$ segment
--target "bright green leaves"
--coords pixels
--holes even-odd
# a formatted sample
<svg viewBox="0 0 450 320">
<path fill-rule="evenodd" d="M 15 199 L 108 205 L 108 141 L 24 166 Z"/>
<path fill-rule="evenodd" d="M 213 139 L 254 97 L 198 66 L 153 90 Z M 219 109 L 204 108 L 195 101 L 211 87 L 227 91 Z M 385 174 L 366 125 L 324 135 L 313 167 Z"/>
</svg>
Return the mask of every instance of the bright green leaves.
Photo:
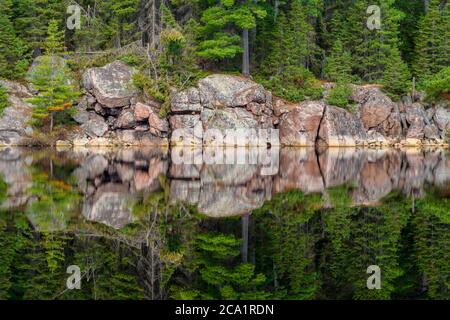
<svg viewBox="0 0 450 320">
<path fill-rule="evenodd" d="M 426 93 L 426 99 L 430 101 L 437 101 L 445 99 L 450 100 L 450 67 L 447 67 L 440 71 L 440 72 L 424 81 L 423 86 Z"/>
<path fill-rule="evenodd" d="M 197 55 L 203 58 L 215 60 L 219 60 L 227 58 L 231 58 L 243 51 L 239 44 L 240 42 L 240 37 L 236 35 L 234 36 L 223 32 L 219 32 L 213 35 L 213 39 L 209 40 L 204 40 L 199 44 L 198 49 Z"/>
<path fill-rule="evenodd" d="M 0 82 L 0 116 L 3 112 L 3 111 L 9 104 L 7 92 L 6 90 Z M 0 190 L 2 190 L 1 187 Z"/>
<path fill-rule="evenodd" d="M 256 3 L 252 2 L 236 3 L 236 0 L 222 0 L 219 4 L 210 7 L 204 10 L 200 19 L 201 24 L 197 29 L 199 41 L 197 52 L 198 56 L 205 59 L 216 60 L 221 60 L 227 58 L 232 58 L 243 51 L 240 46 L 240 38 L 239 34 L 242 29 L 252 29 L 256 27 L 257 19 L 263 19 L 266 15 L 266 10 Z"/>
<path fill-rule="evenodd" d="M 44 43 L 44 47 L 47 55 L 55 55 L 61 53 L 65 50 L 64 45 L 64 31 L 60 31 L 56 20 L 51 20 L 48 27 L 47 33 L 47 37 Z"/>
<path fill-rule="evenodd" d="M 233 0 L 222 0 L 222 3 L 225 8 L 229 8 L 233 6 L 235 3 L 235 1 Z"/>
<path fill-rule="evenodd" d="M 238 9 L 233 10 L 229 16 L 229 21 L 234 23 L 239 29 L 251 29 L 255 27 L 256 25 L 256 21 L 255 16 L 254 16 L 252 11 L 248 7 L 244 6 L 240 7 L 236 8 Z"/>
<path fill-rule="evenodd" d="M 50 133 L 53 129 L 53 115 L 66 116 L 62 120 L 71 114 L 73 102 L 77 99 L 80 94 L 71 83 L 70 73 L 63 59 L 56 56 L 41 56 L 36 62 L 36 64 L 31 71 L 28 80 L 32 83 L 34 88 L 40 92 L 28 101 L 34 105 L 33 112 L 34 125 L 42 125 L 45 119 L 51 118 L 50 125 Z"/>
</svg>

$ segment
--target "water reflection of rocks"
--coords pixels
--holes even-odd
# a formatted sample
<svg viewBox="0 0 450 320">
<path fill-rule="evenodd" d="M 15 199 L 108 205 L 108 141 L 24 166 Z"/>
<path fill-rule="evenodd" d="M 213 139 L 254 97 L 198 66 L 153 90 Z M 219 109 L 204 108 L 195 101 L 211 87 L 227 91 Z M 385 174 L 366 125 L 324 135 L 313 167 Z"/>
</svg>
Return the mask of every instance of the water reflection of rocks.
<svg viewBox="0 0 450 320">
<path fill-rule="evenodd" d="M 87 220 L 100 222 L 118 229 L 132 222 L 131 206 L 139 194 L 148 195 L 164 189 L 171 203 L 180 202 L 197 206 L 200 212 L 210 216 L 217 217 L 246 214 L 260 207 L 274 195 L 294 189 L 307 193 L 322 193 L 326 200 L 328 188 L 344 185 L 351 185 L 353 205 L 375 205 L 392 191 L 398 190 L 409 196 L 421 197 L 425 189 L 430 187 L 447 188 L 450 181 L 450 158 L 445 150 L 370 150 L 341 148 L 318 150 L 313 149 L 233 150 L 234 162 L 230 160 L 230 151 L 224 151 L 222 161 L 217 164 L 205 158 L 205 151 L 188 149 L 168 151 L 159 149 L 126 149 L 118 151 L 107 149 L 83 149 L 60 151 L 40 151 L 39 157 L 34 150 L 8 148 L 0 150 L 0 173 L 8 188 L 7 194 L 2 206 L 7 209 L 25 205 L 33 200 L 28 191 L 32 182 L 32 165 L 50 159 L 59 159 L 70 162 L 74 168 L 71 173 L 82 196 L 82 213 Z M 188 164 L 179 161 L 180 155 L 194 159 Z"/>
</svg>

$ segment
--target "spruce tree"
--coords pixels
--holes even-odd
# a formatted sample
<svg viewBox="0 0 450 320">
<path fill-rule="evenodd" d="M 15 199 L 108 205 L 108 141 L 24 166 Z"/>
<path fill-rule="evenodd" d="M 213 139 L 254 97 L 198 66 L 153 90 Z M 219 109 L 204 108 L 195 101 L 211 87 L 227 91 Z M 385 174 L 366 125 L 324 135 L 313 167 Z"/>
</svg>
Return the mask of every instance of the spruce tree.
<svg viewBox="0 0 450 320">
<path fill-rule="evenodd" d="M 27 49 L 23 41 L 15 35 L 16 33 L 10 18 L 12 13 L 11 8 L 11 1 L 4 1 L 0 7 L 0 77 L 11 78 L 18 78 L 22 77 L 28 64 L 28 58 Z"/>
<path fill-rule="evenodd" d="M 48 27 L 47 33 L 47 37 L 44 42 L 43 47 L 44 45 L 45 54 L 51 56 L 52 56 L 56 55 L 65 51 L 64 44 L 64 32 L 59 30 L 57 21 L 55 20 L 51 20 Z"/>
<path fill-rule="evenodd" d="M 393 100 L 398 100 L 404 95 L 409 92 L 411 85 L 411 75 L 409 71 L 408 66 L 403 61 L 401 57 L 400 51 L 396 48 L 392 49 L 387 61 L 386 67 L 382 81 L 385 89 Z"/>
<path fill-rule="evenodd" d="M 325 64 L 325 74 L 328 80 L 339 82 L 351 82 L 352 78 L 352 58 L 350 53 L 348 50 L 344 50 L 341 40 L 337 39 L 329 55 L 326 59 Z"/>
<path fill-rule="evenodd" d="M 49 23 L 53 20 L 57 21 L 60 29 L 62 29 L 65 22 L 66 6 L 65 1 L 57 0 L 13 0 L 14 4 L 14 25 L 20 36 L 30 47 L 34 49 L 36 55 L 42 54 L 43 44 L 47 36 L 47 30 Z"/>
<path fill-rule="evenodd" d="M 353 74 L 357 76 L 365 82 L 376 82 L 382 79 L 384 71 L 388 61 L 388 56 L 391 49 L 398 47 L 399 39 L 399 24 L 403 16 L 402 12 L 395 8 L 395 1 L 393 0 L 374 2 L 366 0 L 347 1 L 347 5 L 339 8 L 334 17 L 332 24 L 334 33 L 336 38 L 342 41 L 344 49 L 350 51 L 352 58 L 352 66 Z M 372 30 L 367 27 L 367 22 L 369 17 L 366 12 L 368 7 L 375 4 L 379 5 L 381 12 L 381 28 Z"/>
</svg>

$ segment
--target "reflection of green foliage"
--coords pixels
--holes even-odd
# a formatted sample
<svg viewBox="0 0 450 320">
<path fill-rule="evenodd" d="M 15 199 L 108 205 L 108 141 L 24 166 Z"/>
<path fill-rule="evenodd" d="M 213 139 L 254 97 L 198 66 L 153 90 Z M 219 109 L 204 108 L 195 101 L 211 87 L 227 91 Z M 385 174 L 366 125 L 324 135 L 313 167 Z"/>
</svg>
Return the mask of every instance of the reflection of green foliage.
<svg viewBox="0 0 450 320">
<path fill-rule="evenodd" d="M 12 269 L 12 261 L 14 257 L 14 234 L 8 230 L 8 223 L 7 218 L 5 213 L 0 212 L 0 273 L 0 300 L 9 298 L 9 291 L 11 287 Z"/>
<path fill-rule="evenodd" d="M 4 181 L 2 177 L 0 177 L 0 206 L 3 203 L 7 196 L 8 186 Z"/>
<path fill-rule="evenodd" d="M 263 219 L 262 226 L 268 238 L 261 241 L 268 244 L 263 259 L 268 259 L 268 268 L 265 273 L 269 275 L 270 282 L 280 283 L 275 286 L 275 297 L 283 299 L 310 299 L 315 297 L 320 284 L 319 275 L 313 267 L 315 256 L 314 247 L 317 240 L 314 228 L 314 213 L 323 206 L 322 199 L 320 194 L 305 195 L 297 191 L 292 191 L 282 195 L 278 195 L 270 202 L 254 213 L 259 219 Z M 270 211 L 270 217 L 263 214 Z"/>
<path fill-rule="evenodd" d="M 190 261 L 189 269 L 192 274 L 197 280 L 192 287 L 183 288 L 176 285 L 172 287 L 172 298 L 179 299 L 261 299 L 268 298 L 268 293 L 258 289 L 264 284 L 266 279 L 264 275 L 260 273 L 256 273 L 255 266 L 248 263 L 240 263 L 238 259 L 239 253 L 240 241 L 232 235 L 217 233 L 201 233 L 194 238 L 194 259 Z"/>
<path fill-rule="evenodd" d="M 73 213 L 78 204 L 79 195 L 75 188 L 71 185 L 62 180 L 56 179 L 51 177 L 45 173 L 35 169 L 32 177 L 33 183 L 29 191 L 31 195 L 36 197 L 36 200 L 32 202 L 28 209 L 28 214 L 31 220 L 36 227 L 44 231 L 60 230 L 66 228 L 68 220 Z"/>
<path fill-rule="evenodd" d="M 225 259 L 230 257 L 234 257 L 239 255 L 239 248 L 240 242 L 236 240 L 234 236 L 230 235 L 219 234 L 215 235 L 209 234 L 201 234 L 197 236 L 197 240 L 196 245 L 198 249 L 204 251 L 211 254 L 213 258 L 218 259 Z"/>
<path fill-rule="evenodd" d="M 426 197 L 417 201 L 417 209 L 412 221 L 413 225 L 414 245 L 417 266 L 425 282 L 428 297 L 432 299 L 450 299 L 450 234 L 449 230 L 450 220 L 450 202 L 448 198 L 440 199 L 433 194 L 427 194 Z"/>
<path fill-rule="evenodd" d="M 138 282 L 130 266 L 133 260 L 136 256 L 137 252 L 123 244 L 114 245 L 114 241 L 103 239 L 95 240 L 83 237 L 73 244 L 74 256 L 74 264 L 79 265 L 85 278 L 82 282 L 81 292 L 76 291 L 68 293 L 66 298 L 75 299 L 123 300 L 143 299 L 143 294 L 142 289 L 138 286 Z"/>
</svg>

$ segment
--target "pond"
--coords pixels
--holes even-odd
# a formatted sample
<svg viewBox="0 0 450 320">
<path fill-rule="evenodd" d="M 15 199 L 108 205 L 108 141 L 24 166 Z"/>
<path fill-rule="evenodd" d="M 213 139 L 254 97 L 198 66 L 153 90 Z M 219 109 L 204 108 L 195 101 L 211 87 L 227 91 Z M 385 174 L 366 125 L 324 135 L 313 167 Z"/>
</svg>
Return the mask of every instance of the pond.
<svg viewBox="0 0 450 320">
<path fill-rule="evenodd" d="M 312 149 L 171 149 L 148 148 L 110 149 L 60 149 L 0 148 L 0 299 L 346 299 L 450 299 L 450 153 L 443 149 L 374 150 L 346 148 Z M 379 267 L 380 289 L 368 289 L 369 269 Z"/>
</svg>

